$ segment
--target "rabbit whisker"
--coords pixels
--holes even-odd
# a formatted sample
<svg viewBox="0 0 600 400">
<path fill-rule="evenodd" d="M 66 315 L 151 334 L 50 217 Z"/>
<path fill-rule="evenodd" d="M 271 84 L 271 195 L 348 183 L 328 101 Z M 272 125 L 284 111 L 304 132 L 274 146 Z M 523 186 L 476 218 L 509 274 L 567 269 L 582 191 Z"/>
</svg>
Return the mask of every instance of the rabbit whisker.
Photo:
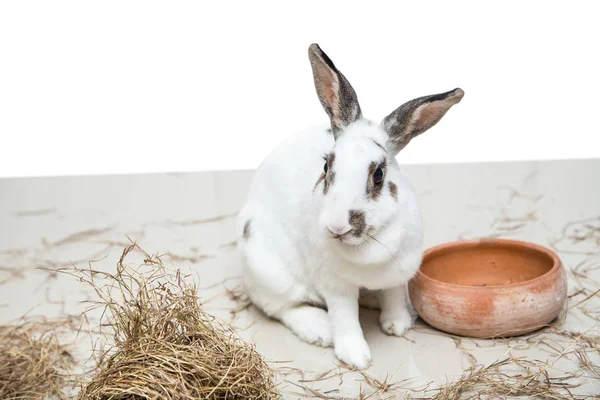
<svg viewBox="0 0 600 400">
<path fill-rule="evenodd" d="M 371 235 L 367 233 L 366 235 L 373 240 L 381 245 L 389 252 L 393 259 L 396 259 L 395 255 L 389 247 Z"/>
</svg>

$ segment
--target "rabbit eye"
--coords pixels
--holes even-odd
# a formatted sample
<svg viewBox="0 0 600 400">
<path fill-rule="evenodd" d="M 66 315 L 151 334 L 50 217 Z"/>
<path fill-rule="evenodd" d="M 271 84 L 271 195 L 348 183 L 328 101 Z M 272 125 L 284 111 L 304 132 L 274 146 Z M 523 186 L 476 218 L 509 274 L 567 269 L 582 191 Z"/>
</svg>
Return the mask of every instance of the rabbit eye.
<svg viewBox="0 0 600 400">
<path fill-rule="evenodd" d="M 380 167 L 378 168 L 377 168 L 373 175 L 374 183 L 377 184 L 381 184 L 383 181 L 384 174 L 382 168 Z"/>
<path fill-rule="evenodd" d="M 328 162 L 325 162 L 324 167 L 324 172 L 327 173 L 328 171 Z"/>
</svg>

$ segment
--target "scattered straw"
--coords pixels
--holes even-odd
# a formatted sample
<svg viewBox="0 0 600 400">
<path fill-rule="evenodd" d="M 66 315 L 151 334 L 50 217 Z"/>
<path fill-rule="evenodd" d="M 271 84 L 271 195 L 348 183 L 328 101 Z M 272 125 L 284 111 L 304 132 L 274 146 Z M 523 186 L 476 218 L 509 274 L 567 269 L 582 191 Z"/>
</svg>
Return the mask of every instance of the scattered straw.
<svg viewBox="0 0 600 400">
<path fill-rule="evenodd" d="M 58 211 L 54 208 L 50 208 L 48 209 L 27 210 L 23 211 L 15 212 L 14 215 L 18 217 L 40 216 L 54 214 Z"/>
<path fill-rule="evenodd" d="M 23 270 L 15 267 L 10 267 L 0 266 L 0 271 L 1 271 L 6 273 L 1 275 L 8 275 L 5 277 L 0 278 L 0 285 L 4 284 L 13 280 L 22 279 L 25 277 Z"/>
<path fill-rule="evenodd" d="M 74 233 L 54 242 L 48 242 L 45 240 L 42 241 L 46 247 L 57 247 L 69 244 L 85 241 L 89 239 L 97 237 L 102 235 L 113 230 L 115 227 L 105 227 L 107 228 L 94 229 L 90 229 Z"/>
<path fill-rule="evenodd" d="M 166 256 L 170 258 L 175 262 L 189 262 L 195 264 L 205 260 L 215 258 L 215 256 L 211 255 L 200 254 L 192 256 L 186 256 L 175 254 L 171 252 L 168 252 L 160 256 Z"/>
<path fill-rule="evenodd" d="M 172 399 L 266 399 L 275 398 L 276 394 L 272 371 L 253 346 L 236 336 L 233 331 L 202 310 L 195 286 L 186 282 L 179 271 L 172 273 L 166 270 L 159 257 L 149 255 L 133 243 L 124 250 L 114 275 L 89 269 L 64 270 L 93 287 L 100 298 L 100 305 L 104 307 L 113 335 L 109 340 L 110 346 L 101 353 L 96 373 L 80 392 L 79 399 L 91 400 Z M 139 268 L 135 269 L 125 265 L 124 260 L 132 250 L 140 251 L 145 258 Z"/>
<path fill-rule="evenodd" d="M 233 249 L 237 247 L 237 241 L 231 241 L 220 245 L 219 248 L 226 249 Z"/>
<path fill-rule="evenodd" d="M 249 297 L 243 288 L 244 287 L 240 284 L 232 288 L 225 288 L 226 293 L 230 300 L 232 300 L 236 305 L 235 307 L 230 309 L 232 320 L 236 318 L 238 314 L 249 309 L 253 305 Z"/>
<path fill-rule="evenodd" d="M 462 338 L 456 337 L 452 337 L 453 340 L 457 349 L 459 349 L 469 360 L 472 366 L 474 366 L 478 364 L 478 362 L 475 356 L 468 350 L 463 346 L 462 342 Z"/>
<path fill-rule="evenodd" d="M 546 363 L 522 359 L 508 358 L 485 367 L 473 367 L 469 369 L 457 380 L 437 388 L 437 393 L 431 398 L 435 400 L 497 398 L 503 398 L 519 396 L 526 396 L 537 399 L 574 399 L 571 389 L 576 388 L 578 384 L 568 382 L 575 376 L 570 373 L 560 377 L 550 377 L 547 370 L 548 366 Z M 514 367 L 519 367 L 520 371 L 512 371 Z"/>
<path fill-rule="evenodd" d="M 566 254 L 593 256 L 600 254 L 600 216 L 597 216 L 569 222 L 562 228 L 561 233 L 550 245 L 555 251 Z M 560 248 L 559 243 L 567 244 L 568 248 Z"/>
<path fill-rule="evenodd" d="M 0 398 L 4 400 L 29 399 L 67 399 L 64 390 L 71 380 L 70 371 L 74 364 L 72 356 L 68 348 L 59 341 L 60 328 L 66 327 L 70 321 L 50 321 L 43 319 L 25 318 L 14 324 L 0 326 Z"/>
<path fill-rule="evenodd" d="M 578 264 L 570 270 L 571 275 L 577 284 L 579 288 L 583 290 L 587 287 L 600 287 L 600 282 L 592 278 L 591 275 L 600 269 L 600 255 L 596 256 L 587 258 L 583 261 Z"/>
<path fill-rule="evenodd" d="M 217 222 L 237 216 L 237 212 L 233 213 L 225 214 L 208 218 L 191 220 L 179 221 L 168 221 L 168 225 L 185 226 L 201 225 L 205 224 Z"/>
</svg>

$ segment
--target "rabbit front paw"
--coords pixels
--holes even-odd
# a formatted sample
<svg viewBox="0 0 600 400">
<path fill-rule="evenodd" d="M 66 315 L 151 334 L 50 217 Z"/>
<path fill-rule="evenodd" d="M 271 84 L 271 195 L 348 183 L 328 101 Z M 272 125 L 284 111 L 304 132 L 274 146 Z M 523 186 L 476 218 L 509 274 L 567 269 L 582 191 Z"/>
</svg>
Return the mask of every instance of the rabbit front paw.
<svg viewBox="0 0 600 400">
<path fill-rule="evenodd" d="M 367 369 L 371 363 L 371 352 L 369 347 L 363 337 L 344 337 L 335 341 L 335 354 L 339 360 L 351 366 L 353 366 L 359 369 Z"/>
<path fill-rule="evenodd" d="M 402 336 L 407 330 L 411 328 L 412 324 L 412 317 L 408 311 L 404 311 L 396 313 L 390 314 L 383 312 L 381 315 L 380 322 L 383 332 L 389 335 L 398 336 Z"/>
</svg>

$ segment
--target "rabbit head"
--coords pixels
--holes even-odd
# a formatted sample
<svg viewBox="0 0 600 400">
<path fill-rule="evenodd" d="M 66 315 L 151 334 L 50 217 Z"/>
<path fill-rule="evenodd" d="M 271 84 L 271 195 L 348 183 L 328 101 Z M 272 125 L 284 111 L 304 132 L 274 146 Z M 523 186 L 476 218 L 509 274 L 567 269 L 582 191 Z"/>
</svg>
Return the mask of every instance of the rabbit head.
<svg viewBox="0 0 600 400">
<path fill-rule="evenodd" d="M 394 156 L 413 139 L 435 125 L 451 107 L 462 99 L 464 92 L 458 88 L 448 92 L 417 98 L 402 105 L 378 123 L 364 119 L 356 94 L 349 82 L 317 44 L 309 46 L 309 58 L 312 68 L 317 95 L 330 120 L 331 130 L 335 143 L 330 152 L 324 156 L 323 172 L 314 189 L 323 193 L 323 205 L 318 219 L 320 228 L 325 235 L 338 239 L 344 245 L 358 245 L 390 223 L 397 214 L 402 179 Z"/>
</svg>

